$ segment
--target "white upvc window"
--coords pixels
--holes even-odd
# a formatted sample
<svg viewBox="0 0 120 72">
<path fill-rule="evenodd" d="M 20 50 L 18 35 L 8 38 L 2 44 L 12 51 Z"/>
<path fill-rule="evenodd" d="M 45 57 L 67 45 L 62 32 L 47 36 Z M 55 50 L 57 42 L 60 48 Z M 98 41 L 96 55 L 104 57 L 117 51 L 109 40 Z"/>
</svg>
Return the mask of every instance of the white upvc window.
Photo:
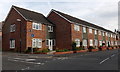
<svg viewBox="0 0 120 72">
<path fill-rule="evenodd" d="M 87 46 L 87 40 L 84 39 L 83 42 L 83 46 Z"/>
<path fill-rule="evenodd" d="M 116 36 L 115 34 L 115 38 L 116 40 Z"/>
<path fill-rule="evenodd" d="M 75 24 L 74 25 L 74 30 L 76 31 L 80 31 L 80 26 Z"/>
<path fill-rule="evenodd" d="M 86 33 L 86 27 L 83 27 L 83 33 Z"/>
<path fill-rule="evenodd" d="M 32 48 L 42 48 L 42 39 L 38 39 L 34 38 L 32 40 Z"/>
<path fill-rule="evenodd" d="M 108 40 L 106 40 L 106 46 L 108 46 Z"/>
<path fill-rule="evenodd" d="M 75 39 L 76 47 L 80 47 L 80 39 Z"/>
<path fill-rule="evenodd" d="M 46 46 L 49 46 L 50 41 L 49 43 L 50 39 L 46 39 Z M 52 39 L 52 45 L 55 46 L 55 39 Z"/>
<path fill-rule="evenodd" d="M 99 35 L 101 35 L 101 31 L 99 31 Z"/>
<path fill-rule="evenodd" d="M 96 36 L 97 34 L 97 30 L 94 30 L 95 34 Z"/>
<path fill-rule="evenodd" d="M 99 45 L 102 46 L 102 41 L 99 41 Z"/>
<path fill-rule="evenodd" d="M 93 41 L 94 40 L 90 39 L 90 46 L 93 46 Z"/>
<path fill-rule="evenodd" d="M 106 33 L 106 37 L 108 35 L 107 31 Z"/>
<path fill-rule="evenodd" d="M 113 37 L 114 39 L 114 35 L 113 33 Z"/>
<path fill-rule="evenodd" d="M 94 44 L 96 46 L 98 46 L 98 40 L 97 39 L 93 40 L 95 41 Z"/>
<path fill-rule="evenodd" d="M 112 47 L 114 44 L 114 42 L 112 40 L 111 43 Z"/>
<path fill-rule="evenodd" d="M 10 26 L 10 32 L 15 32 L 16 28 L 16 26 L 17 25 L 13 24 L 11 25 Z"/>
<path fill-rule="evenodd" d="M 92 33 L 92 29 L 90 27 L 89 29 L 89 33 Z"/>
<path fill-rule="evenodd" d="M 105 36 L 105 33 L 103 31 L 103 36 Z"/>
<path fill-rule="evenodd" d="M 112 34 L 111 32 L 111 36 L 112 38 Z"/>
<path fill-rule="evenodd" d="M 118 45 L 118 43 L 119 42 L 115 41 L 115 45 Z"/>
<path fill-rule="evenodd" d="M 13 48 L 15 48 L 15 41 L 16 40 L 12 39 L 10 41 L 10 46 L 11 50 Z"/>
<path fill-rule="evenodd" d="M 48 26 L 48 32 L 53 32 L 53 26 Z"/>
<path fill-rule="evenodd" d="M 110 33 L 108 33 L 108 37 L 110 37 Z"/>
<path fill-rule="evenodd" d="M 38 30 L 42 30 L 42 24 L 41 23 L 37 23 L 33 22 L 32 25 L 32 29 Z"/>
</svg>

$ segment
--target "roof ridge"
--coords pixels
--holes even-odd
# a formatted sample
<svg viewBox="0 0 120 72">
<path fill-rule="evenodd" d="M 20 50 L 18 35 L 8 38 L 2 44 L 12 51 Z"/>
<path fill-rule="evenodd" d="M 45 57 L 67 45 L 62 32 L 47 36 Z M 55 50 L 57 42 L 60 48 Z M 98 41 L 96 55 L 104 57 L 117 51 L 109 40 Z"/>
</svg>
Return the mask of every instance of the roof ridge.
<svg viewBox="0 0 120 72">
<path fill-rule="evenodd" d="M 92 24 L 92 25 L 99 27 L 107 31 L 115 33 L 113 31 L 106 29 L 103 27 L 99 25 L 96 25 L 96 24 L 78 18 L 70 15 L 57 10 L 51 9 L 56 12 L 59 13 L 60 15 L 61 15 L 66 18 L 64 15 L 70 16 L 70 17 L 75 18 L 75 19 L 83 21 L 83 22 L 89 23 L 89 24 Z M 67 18 L 69 20 L 71 21 L 69 18 Z M 60 14 L 61 12 L 62 14 Z M 63 16 L 62 14 L 64 14 Z"/>
<path fill-rule="evenodd" d="M 11 6 L 17 8 L 21 9 L 32 12 L 37 13 L 43 15 L 43 14 L 35 11 L 24 8 L 13 5 Z"/>
</svg>

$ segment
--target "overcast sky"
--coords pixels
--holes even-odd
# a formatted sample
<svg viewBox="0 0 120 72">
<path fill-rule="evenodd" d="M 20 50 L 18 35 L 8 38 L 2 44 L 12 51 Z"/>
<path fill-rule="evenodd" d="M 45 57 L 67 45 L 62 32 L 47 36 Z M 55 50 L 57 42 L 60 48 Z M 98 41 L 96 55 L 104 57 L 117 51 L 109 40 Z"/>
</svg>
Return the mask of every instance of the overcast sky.
<svg viewBox="0 0 120 72">
<path fill-rule="evenodd" d="M 30 1 L 26 0 L 27 1 L 23 0 L 9 0 L 9 3 L 8 0 L 2 0 L 0 6 L 0 21 L 6 20 L 5 19 L 12 5 L 14 5 L 24 8 L 38 12 L 39 12 L 45 15 L 46 16 L 47 16 L 51 9 L 54 9 L 65 13 L 78 18 L 95 24 L 103 27 L 110 30 L 114 31 L 114 29 L 118 29 L 118 1 L 120 0 L 72 0 L 74 1 L 66 0 L 28 0 Z"/>
</svg>

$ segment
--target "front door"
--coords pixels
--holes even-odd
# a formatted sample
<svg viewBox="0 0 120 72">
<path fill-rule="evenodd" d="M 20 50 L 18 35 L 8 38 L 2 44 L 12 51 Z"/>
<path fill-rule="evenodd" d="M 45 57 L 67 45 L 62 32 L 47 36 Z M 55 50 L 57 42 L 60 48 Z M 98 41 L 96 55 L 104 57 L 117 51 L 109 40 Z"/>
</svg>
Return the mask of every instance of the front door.
<svg viewBox="0 0 120 72">
<path fill-rule="evenodd" d="M 53 40 L 49 39 L 48 42 L 49 50 L 52 51 L 53 49 Z"/>
</svg>

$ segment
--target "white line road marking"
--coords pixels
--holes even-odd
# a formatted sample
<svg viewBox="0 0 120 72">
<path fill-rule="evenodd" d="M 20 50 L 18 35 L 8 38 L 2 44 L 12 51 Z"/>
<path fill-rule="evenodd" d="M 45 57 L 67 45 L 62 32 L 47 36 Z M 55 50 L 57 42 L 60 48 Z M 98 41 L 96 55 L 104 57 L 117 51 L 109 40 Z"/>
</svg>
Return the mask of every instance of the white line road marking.
<svg viewBox="0 0 120 72">
<path fill-rule="evenodd" d="M 114 54 L 112 55 L 110 56 L 112 57 L 116 55 Z"/>
<path fill-rule="evenodd" d="M 102 64 L 103 63 L 112 57 L 113 57 L 117 54 L 114 54 L 109 57 L 101 61 L 99 64 Z"/>
<path fill-rule="evenodd" d="M 21 59 L 19 58 L 13 58 L 16 59 Z"/>
<path fill-rule="evenodd" d="M 24 59 L 27 61 L 35 61 L 37 59 Z"/>
<path fill-rule="evenodd" d="M 110 58 L 107 58 L 105 59 L 98 64 L 101 64 Z"/>
</svg>

